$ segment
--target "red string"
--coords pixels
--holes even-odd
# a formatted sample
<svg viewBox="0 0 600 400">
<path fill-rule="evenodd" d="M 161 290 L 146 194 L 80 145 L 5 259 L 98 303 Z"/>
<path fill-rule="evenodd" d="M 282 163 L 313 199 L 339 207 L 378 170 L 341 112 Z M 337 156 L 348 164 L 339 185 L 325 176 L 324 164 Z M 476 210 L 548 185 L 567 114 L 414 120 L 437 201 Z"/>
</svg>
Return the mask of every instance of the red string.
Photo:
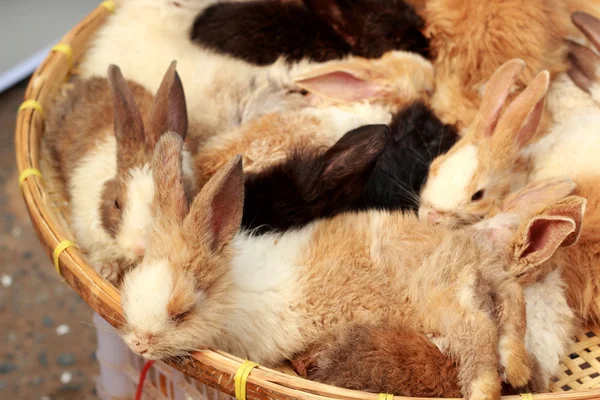
<svg viewBox="0 0 600 400">
<path fill-rule="evenodd" d="M 141 400 L 143 389 L 144 383 L 148 372 L 154 363 L 154 361 L 152 360 L 148 360 L 144 365 L 140 374 L 140 376 L 136 392 L 135 399 L 136 400 Z"/>
</svg>

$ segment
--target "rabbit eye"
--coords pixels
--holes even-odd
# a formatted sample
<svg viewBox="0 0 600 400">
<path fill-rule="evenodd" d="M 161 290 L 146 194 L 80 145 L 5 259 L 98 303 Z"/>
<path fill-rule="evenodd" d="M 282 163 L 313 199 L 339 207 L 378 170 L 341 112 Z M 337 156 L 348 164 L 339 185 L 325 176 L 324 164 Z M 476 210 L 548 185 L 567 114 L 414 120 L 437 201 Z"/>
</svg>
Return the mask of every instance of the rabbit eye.
<svg viewBox="0 0 600 400">
<path fill-rule="evenodd" d="M 483 190 L 479 190 L 471 197 L 471 201 L 475 202 L 480 200 L 484 197 L 485 193 L 485 191 Z"/>
<path fill-rule="evenodd" d="M 172 316 L 172 320 L 178 324 L 179 324 L 185 321 L 188 316 L 192 313 L 192 309 L 188 309 L 188 310 L 178 313 Z"/>
<path fill-rule="evenodd" d="M 117 198 L 116 200 L 115 198 L 114 205 L 117 210 L 121 210 L 121 207 L 119 202 Z"/>
</svg>

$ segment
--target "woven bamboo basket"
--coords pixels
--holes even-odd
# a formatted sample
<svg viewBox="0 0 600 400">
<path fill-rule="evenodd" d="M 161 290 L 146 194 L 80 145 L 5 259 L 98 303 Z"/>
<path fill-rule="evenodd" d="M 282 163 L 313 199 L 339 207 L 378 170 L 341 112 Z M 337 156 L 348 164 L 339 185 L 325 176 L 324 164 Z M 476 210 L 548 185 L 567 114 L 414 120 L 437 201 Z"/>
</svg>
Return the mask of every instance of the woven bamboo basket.
<svg viewBox="0 0 600 400">
<path fill-rule="evenodd" d="M 91 307 L 107 321 L 121 321 L 122 312 L 118 291 L 100 276 L 86 262 L 84 257 L 69 239 L 73 238 L 68 226 L 67 206 L 52 179 L 52 173 L 44 160 L 46 155 L 41 146 L 41 140 L 44 130 L 44 112 L 61 86 L 76 72 L 76 66 L 93 34 L 114 10 L 115 4 L 111 1 L 105 1 L 67 34 L 42 63 L 32 77 L 27 89 L 24 102 L 18 113 L 15 142 L 21 189 L 34 227 L 41 243 L 53 261 L 57 272 Z M 215 389 L 224 394 L 248 399 L 361 399 L 365 400 L 390 399 L 391 396 L 342 389 L 305 380 L 288 373 L 258 366 L 243 373 L 247 365 L 243 360 L 220 351 L 202 351 L 180 364 L 171 366 L 197 382 Z M 589 332 L 578 337 L 571 356 L 562 361 L 559 377 L 551 386 L 552 393 L 504 397 L 503 399 L 535 398 L 541 400 L 568 399 L 600 399 L 600 329 L 592 327 Z M 393 399 L 409 399 L 396 395 Z"/>
</svg>

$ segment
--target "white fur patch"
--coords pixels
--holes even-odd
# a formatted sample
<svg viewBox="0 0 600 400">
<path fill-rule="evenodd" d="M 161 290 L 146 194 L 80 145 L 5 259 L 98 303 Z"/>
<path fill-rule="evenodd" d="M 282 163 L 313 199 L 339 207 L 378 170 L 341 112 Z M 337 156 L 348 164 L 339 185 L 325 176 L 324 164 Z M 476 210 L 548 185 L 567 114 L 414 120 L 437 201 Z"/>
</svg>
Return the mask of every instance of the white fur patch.
<svg viewBox="0 0 600 400">
<path fill-rule="evenodd" d="M 154 184 L 152 172 L 149 165 L 147 164 L 140 168 L 135 168 L 130 171 L 130 177 L 127 183 L 127 201 L 123 211 L 121 228 L 117 237 L 121 248 L 131 251 L 132 247 L 137 245 L 145 247 L 145 238 L 149 227 L 153 219 L 151 208 L 154 196 Z M 131 258 L 135 257 L 132 253 Z"/>
<path fill-rule="evenodd" d="M 164 259 L 147 264 L 143 264 L 134 269 L 125 276 L 122 290 L 123 300 L 123 307 L 126 318 L 129 324 L 141 332 L 148 333 L 164 331 L 164 323 L 170 320 L 167 311 L 167 306 L 171 297 L 173 285 L 173 280 L 172 271 L 168 260 Z"/>
<path fill-rule="evenodd" d="M 239 356 L 246 357 L 260 363 L 272 363 L 298 350 L 302 343 L 299 331 L 302 322 L 299 314 L 290 309 L 290 305 L 300 300 L 301 294 L 298 285 L 298 264 L 307 250 L 313 231 L 312 225 L 301 230 L 287 232 L 283 235 L 268 234 L 257 237 L 252 237 L 246 233 L 240 233 L 234 240 L 233 245 L 236 252 L 232 262 L 233 277 L 237 292 L 235 297 L 236 305 L 227 328 L 229 332 L 227 350 Z"/>
<path fill-rule="evenodd" d="M 448 157 L 440 167 L 437 175 L 430 177 L 421 195 L 423 202 L 440 211 L 451 211 L 465 201 L 472 194 L 467 193 L 467 187 L 470 184 L 478 166 L 477 149 L 474 145 L 470 144 L 463 147 Z"/>
<path fill-rule="evenodd" d="M 600 160 L 598 156 L 600 152 L 600 140 L 598 140 L 598 128 L 600 124 L 600 109 L 589 109 L 581 111 L 578 115 L 574 115 L 566 121 L 556 126 L 549 135 L 536 144 L 532 152 L 534 157 L 534 169 L 531 176 L 532 180 L 565 175 L 575 178 L 582 175 L 591 174 L 596 174 L 600 168 Z"/>
<path fill-rule="evenodd" d="M 392 115 L 386 108 L 366 102 L 360 102 L 352 105 L 320 108 L 312 107 L 302 111 L 305 113 L 315 117 L 322 121 L 322 125 L 319 130 L 324 137 L 329 137 L 334 143 L 350 131 L 365 125 L 374 124 L 383 124 L 388 125 L 391 123 Z"/>
<path fill-rule="evenodd" d="M 97 149 L 82 158 L 77 166 L 72 172 L 69 187 L 71 198 L 72 228 L 79 244 L 86 250 L 90 251 L 92 262 L 114 256 L 118 252 L 115 240 L 106 232 L 101 223 L 100 209 L 101 199 L 104 183 L 116 176 L 116 140 L 111 134 L 104 142 L 100 143 Z M 100 265 L 93 265 L 98 269 Z"/>
<path fill-rule="evenodd" d="M 574 315 L 566 300 L 564 292 L 564 285 L 559 271 L 555 270 L 546 276 L 542 281 L 532 284 L 525 288 L 527 327 L 525 341 L 526 348 L 538 361 L 543 378 L 546 382 L 559 371 L 559 361 L 566 355 L 572 341 L 572 331 Z"/>
</svg>

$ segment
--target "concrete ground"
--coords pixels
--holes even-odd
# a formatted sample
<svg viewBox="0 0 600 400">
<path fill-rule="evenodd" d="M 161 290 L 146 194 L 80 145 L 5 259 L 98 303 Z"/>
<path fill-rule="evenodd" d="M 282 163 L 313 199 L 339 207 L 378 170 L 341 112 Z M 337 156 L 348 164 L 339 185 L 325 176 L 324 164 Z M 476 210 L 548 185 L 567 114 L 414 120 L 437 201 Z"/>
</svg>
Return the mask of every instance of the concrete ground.
<svg viewBox="0 0 600 400">
<path fill-rule="evenodd" d="M 95 356 L 96 332 L 91 323 L 92 311 L 60 278 L 43 250 L 33 229 L 18 187 L 14 150 L 15 119 L 18 108 L 23 99 L 26 83 L 21 83 L 0 95 L 0 399 L 79 399 L 96 399 L 94 391 L 94 379 L 98 370 Z"/>
</svg>

